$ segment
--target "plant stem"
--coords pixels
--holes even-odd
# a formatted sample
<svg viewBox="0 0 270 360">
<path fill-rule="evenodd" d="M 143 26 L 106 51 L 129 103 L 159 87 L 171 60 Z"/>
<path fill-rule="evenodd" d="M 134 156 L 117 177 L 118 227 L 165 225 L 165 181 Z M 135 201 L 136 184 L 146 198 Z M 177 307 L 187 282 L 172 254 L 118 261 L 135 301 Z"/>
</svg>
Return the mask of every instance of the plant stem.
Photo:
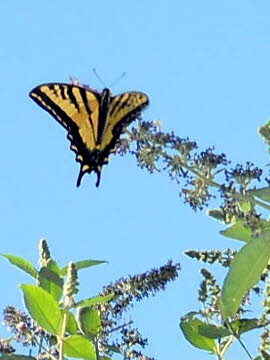
<svg viewBox="0 0 270 360">
<path fill-rule="evenodd" d="M 230 336 L 229 337 L 220 354 L 220 360 L 222 360 L 224 358 L 225 354 L 229 348 L 232 343 L 234 339 L 234 336 L 232 335 Z"/>
<path fill-rule="evenodd" d="M 67 311 L 64 311 L 62 327 L 61 335 L 62 336 L 58 337 L 59 345 L 59 360 L 63 360 L 64 358 L 64 339 L 66 331 L 67 323 L 68 319 L 68 315 L 69 315 Z"/>
<path fill-rule="evenodd" d="M 252 360 L 253 358 L 249 352 L 245 345 L 242 341 L 240 337 L 235 331 L 229 322 L 226 322 L 227 325 L 233 335 L 239 342 L 242 347 L 250 359 Z"/>
<path fill-rule="evenodd" d="M 98 340 L 94 342 L 96 355 L 96 360 L 99 360 L 99 353 L 98 344 Z"/>
</svg>

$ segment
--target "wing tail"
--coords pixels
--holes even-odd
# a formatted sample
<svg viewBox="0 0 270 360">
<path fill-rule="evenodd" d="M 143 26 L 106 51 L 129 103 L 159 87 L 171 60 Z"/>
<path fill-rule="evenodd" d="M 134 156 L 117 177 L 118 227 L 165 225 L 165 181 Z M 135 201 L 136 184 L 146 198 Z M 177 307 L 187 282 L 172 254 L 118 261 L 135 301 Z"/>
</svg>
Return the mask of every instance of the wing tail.
<svg viewBox="0 0 270 360">
<path fill-rule="evenodd" d="M 92 173 L 90 172 L 95 171 L 97 175 L 96 187 L 99 187 L 101 178 L 101 174 L 102 166 L 98 166 L 97 168 L 91 168 L 87 165 L 81 165 L 81 166 L 77 181 L 76 186 L 79 187 L 81 183 L 83 176 L 87 173 Z"/>
<path fill-rule="evenodd" d="M 82 178 L 84 174 L 84 172 L 82 170 L 82 166 L 81 166 L 77 181 L 76 186 L 79 187 L 81 183 Z"/>
</svg>

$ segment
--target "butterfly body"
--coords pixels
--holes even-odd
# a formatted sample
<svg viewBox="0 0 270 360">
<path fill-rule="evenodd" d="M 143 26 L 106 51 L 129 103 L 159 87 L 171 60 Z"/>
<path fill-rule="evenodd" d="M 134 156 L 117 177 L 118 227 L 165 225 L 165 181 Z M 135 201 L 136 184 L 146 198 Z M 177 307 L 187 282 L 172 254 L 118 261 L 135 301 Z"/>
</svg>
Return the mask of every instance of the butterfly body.
<svg viewBox="0 0 270 360">
<path fill-rule="evenodd" d="M 97 176 L 97 181 L 96 186 L 99 186 L 101 174 L 102 166 L 108 163 L 109 154 L 114 151 L 116 144 L 120 137 L 124 127 L 131 123 L 148 104 L 149 100 L 146 94 L 139 92 L 129 92 L 112 96 L 110 90 L 105 88 L 102 92 L 78 85 L 55 83 L 41 85 L 33 89 L 29 95 L 36 103 L 50 113 L 68 132 L 67 136 L 71 143 L 71 148 L 76 154 L 76 159 L 81 165 L 80 171 L 77 182 L 77 186 L 80 185 L 83 175 L 86 173 L 96 172 Z"/>
</svg>

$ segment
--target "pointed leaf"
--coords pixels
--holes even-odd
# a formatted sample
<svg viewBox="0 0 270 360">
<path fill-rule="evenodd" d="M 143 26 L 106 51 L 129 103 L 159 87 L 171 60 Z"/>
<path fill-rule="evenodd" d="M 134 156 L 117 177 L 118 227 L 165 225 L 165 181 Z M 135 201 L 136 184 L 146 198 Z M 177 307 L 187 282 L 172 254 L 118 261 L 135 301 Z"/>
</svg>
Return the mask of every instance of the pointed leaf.
<svg viewBox="0 0 270 360">
<path fill-rule="evenodd" d="M 269 202 L 270 202 L 270 187 L 264 187 L 262 188 L 253 190 L 249 190 L 248 193 L 254 196 L 259 198 L 264 201 Z"/>
<path fill-rule="evenodd" d="M 67 325 L 67 331 L 68 333 L 73 335 L 77 333 L 78 329 L 77 323 L 73 314 L 74 313 L 69 312 L 68 320 Z"/>
<path fill-rule="evenodd" d="M 263 360 L 270 360 L 270 356 L 269 353 L 264 350 L 261 350 L 261 354 L 263 355 Z"/>
<path fill-rule="evenodd" d="M 54 260 L 51 260 L 48 265 L 47 267 L 42 267 L 40 270 L 38 280 L 41 287 L 53 296 L 56 301 L 60 300 L 62 296 L 64 282 L 62 278 L 59 276 L 60 270 L 60 269 Z"/>
<path fill-rule="evenodd" d="M 250 228 L 244 225 L 243 221 L 238 221 L 233 225 L 229 227 L 225 230 L 220 231 L 220 234 L 226 237 L 232 238 L 246 242 L 248 242 L 253 239 L 254 239 L 254 236 Z"/>
<path fill-rule="evenodd" d="M 266 231 L 256 238 L 252 240 L 241 249 L 235 256 L 231 264 L 231 266 L 226 278 L 223 286 L 220 304 L 221 311 L 224 319 L 234 315 L 237 311 L 242 302 L 245 293 L 258 282 L 263 271 L 267 266 L 270 255 L 270 232 Z"/>
<path fill-rule="evenodd" d="M 73 335 L 65 339 L 64 344 L 64 351 L 65 355 L 74 358 L 79 358 L 84 359 L 95 360 L 96 358 L 95 348 L 93 344 L 87 339 L 83 336 L 79 335 Z"/>
<path fill-rule="evenodd" d="M 184 319 L 188 317 L 193 320 L 197 320 L 196 324 L 198 327 L 198 333 L 206 338 L 217 339 L 231 335 L 231 334 L 230 330 L 223 326 L 220 326 L 209 324 L 195 317 L 200 315 L 201 314 L 194 312 L 189 312 L 184 318 Z"/>
<path fill-rule="evenodd" d="M 16 266 L 30 275 L 36 279 L 38 276 L 38 272 L 34 266 L 27 260 L 23 258 L 16 256 L 8 254 L 0 254 L 8 260 L 11 264 Z"/>
<path fill-rule="evenodd" d="M 211 324 L 207 324 L 197 319 L 200 323 L 198 323 L 198 330 L 199 334 L 212 339 L 217 339 L 231 335 L 231 333 L 226 327 L 222 326 L 216 326 Z"/>
<path fill-rule="evenodd" d="M 93 260 L 83 260 L 73 263 L 76 265 L 76 269 L 79 270 L 85 268 L 90 267 L 101 264 L 106 263 L 107 263 L 107 261 Z M 67 266 L 65 266 L 65 267 L 61 269 L 61 274 L 62 276 L 66 276 L 67 274 Z"/>
<path fill-rule="evenodd" d="M 202 324 L 202 323 L 199 319 L 194 318 L 192 314 L 188 314 L 187 316 L 181 318 L 180 327 L 187 341 L 191 343 L 194 347 L 214 353 L 216 353 L 215 346 L 215 341 L 212 339 L 204 336 L 199 333 L 199 328 Z"/>
<path fill-rule="evenodd" d="M 219 221 L 224 222 L 225 222 L 225 218 L 224 213 L 221 209 L 211 209 L 207 211 L 208 215 Z"/>
<path fill-rule="evenodd" d="M 79 308 L 77 314 L 77 322 L 82 333 L 87 337 L 93 338 L 94 337 L 100 333 L 102 327 L 101 326 L 101 321 L 100 316 L 97 310 L 96 310 L 92 307 L 86 307 L 82 308 Z"/>
<path fill-rule="evenodd" d="M 98 296 L 87 299 L 85 299 L 75 304 L 75 307 L 78 308 L 89 307 L 98 304 L 100 304 L 108 302 L 114 298 L 115 296 L 115 294 L 113 293 L 105 296 Z"/>
<path fill-rule="evenodd" d="M 231 331 L 227 328 L 223 326 L 217 326 L 209 324 L 202 322 L 202 323 L 199 327 L 199 333 L 204 336 L 211 338 L 216 339 L 224 337 L 231 335 Z M 258 319 L 239 319 L 233 322 L 230 322 L 230 325 L 238 335 L 241 335 L 246 332 L 251 331 L 251 330 L 263 327 L 267 325 L 267 323 L 261 324 Z"/>
<path fill-rule="evenodd" d="M 234 322 L 231 322 L 231 325 L 238 335 L 240 335 L 251 330 L 260 328 L 264 327 L 269 324 L 269 322 L 265 322 L 263 323 L 257 319 L 256 318 L 254 319 L 239 319 Z"/>
<path fill-rule="evenodd" d="M 54 299 L 48 292 L 39 287 L 32 285 L 25 285 L 21 284 L 20 287 L 23 292 L 25 305 L 30 314 L 35 321 L 45 330 L 55 335 L 61 335 L 62 313 L 57 302 Z"/>
<path fill-rule="evenodd" d="M 259 133 L 263 138 L 266 143 L 266 144 L 270 145 L 270 121 L 267 121 L 269 122 L 264 125 L 260 127 L 259 127 L 258 131 Z M 269 152 L 269 149 L 268 150 Z"/>
</svg>

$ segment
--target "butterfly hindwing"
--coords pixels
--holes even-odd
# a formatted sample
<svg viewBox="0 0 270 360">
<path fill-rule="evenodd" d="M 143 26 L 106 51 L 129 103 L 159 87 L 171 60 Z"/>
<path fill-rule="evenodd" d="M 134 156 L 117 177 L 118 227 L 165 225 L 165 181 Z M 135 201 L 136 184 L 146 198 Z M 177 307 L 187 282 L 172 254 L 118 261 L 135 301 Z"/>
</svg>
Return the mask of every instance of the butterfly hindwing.
<svg viewBox="0 0 270 360">
<path fill-rule="evenodd" d="M 68 132 L 68 138 L 71 142 L 71 148 L 76 154 L 76 161 L 81 162 L 81 167 L 77 183 L 79 187 L 83 174 L 95 171 L 97 175 L 97 186 L 99 185 L 102 167 L 103 165 L 108 163 L 108 158 L 121 134 L 124 126 L 129 124 L 148 103 L 148 96 L 139 92 L 129 92 L 112 97 L 108 89 L 104 89 L 102 93 L 82 86 L 69 84 L 51 83 L 53 84 L 44 84 L 37 87 L 30 92 L 30 97 L 39 105 L 51 114 Z"/>
</svg>

